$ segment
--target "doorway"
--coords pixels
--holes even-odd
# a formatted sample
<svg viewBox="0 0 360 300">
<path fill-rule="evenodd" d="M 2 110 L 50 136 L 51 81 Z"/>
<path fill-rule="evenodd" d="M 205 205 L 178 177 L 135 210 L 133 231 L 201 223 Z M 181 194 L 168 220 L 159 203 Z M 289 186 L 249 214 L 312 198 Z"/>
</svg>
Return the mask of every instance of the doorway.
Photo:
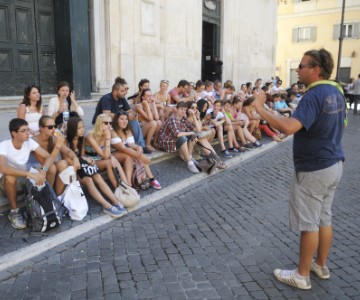
<svg viewBox="0 0 360 300">
<path fill-rule="evenodd" d="M 53 93 L 56 85 L 56 66 L 55 43 L 54 12 L 52 0 L 5 1 L 3 0 L 0 3 L 0 95 L 22 95 L 24 87 L 30 84 L 35 84 L 41 86 L 42 93 Z"/>
<path fill-rule="evenodd" d="M 202 57 L 201 74 L 201 78 L 203 81 L 208 80 L 214 81 L 214 74 L 211 74 L 214 70 L 213 58 L 216 56 L 220 58 L 220 39 L 221 17 L 221 0 L 215 0 L 209 1 L 207 0 L 203 0 L 203 11 L 202 34 Z"/>
<path fill-rule="evenodd" d="M 216 43 L 215 44 L 216 36 L 216 25 L 203 21 L 202 40 L 202 75 L 201 77 L 203 81 L 208 80 L 213 80 L 213 73 L 212 75 L 213 67 L 213 58 L 216 54 L 215 51 L 216 51 L 215 47 Z"/>
</svg>

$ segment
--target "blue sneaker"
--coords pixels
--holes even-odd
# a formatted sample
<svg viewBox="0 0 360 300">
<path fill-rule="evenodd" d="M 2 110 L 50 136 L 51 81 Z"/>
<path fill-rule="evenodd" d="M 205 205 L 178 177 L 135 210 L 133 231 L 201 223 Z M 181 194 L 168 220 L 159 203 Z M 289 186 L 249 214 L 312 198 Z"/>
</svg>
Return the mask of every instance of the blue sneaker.
<svg viewBox="0 0 360 300">
<path fill-rule="evenodd" d="M 220 155 L 227 158 L 231 158 L 234 156 L 230 154 L 228 150 L 225 149 L 225 150 L 220 151 Z"/>
<path fill-rule="evenodd" d="M 241 151 L 237 150 L 239 149 L 234 148 L 230 148 L 228 149 L 229 153 L 237 155 L 241 154 Z"/>
<path fill-rule="evenodd" d="M 103 208 L 103 212 L 109 215 L 114 218 L 118 218 L 125 214 L 126 213 L 126 209 L 124 207 L 120 208 L 119 209 L 117 204 L 116 206 L 112 206 L 111 208 Z"/>
</svg>

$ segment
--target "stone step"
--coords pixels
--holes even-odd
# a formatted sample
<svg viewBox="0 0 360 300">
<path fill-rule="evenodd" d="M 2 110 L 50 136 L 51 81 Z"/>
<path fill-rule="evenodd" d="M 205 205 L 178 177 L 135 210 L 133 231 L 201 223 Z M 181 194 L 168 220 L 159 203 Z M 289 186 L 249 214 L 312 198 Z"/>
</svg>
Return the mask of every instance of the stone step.
<svg viewBox="0 0 360 300">
<path fill-rule="evenodd" d="M 12 112 L 17 110 L 19 103 L 21 103 L 24 97 L 20 96 L 6 96 L 4 97 L 0 97 L 0 111 Z M 103 94 L 97 93 L 92 93 L 91 95 L 91 99 L 76 100 L 83 106 L 90 105 L 92 105 L 99 100 L 102 95 Z M 48 106 L 48 103 L 51 98 L 56 96 L 56 94 L 44 94 L 46 95 L 42 95 L 42 101 L 45 108 Z"/>
</svg>

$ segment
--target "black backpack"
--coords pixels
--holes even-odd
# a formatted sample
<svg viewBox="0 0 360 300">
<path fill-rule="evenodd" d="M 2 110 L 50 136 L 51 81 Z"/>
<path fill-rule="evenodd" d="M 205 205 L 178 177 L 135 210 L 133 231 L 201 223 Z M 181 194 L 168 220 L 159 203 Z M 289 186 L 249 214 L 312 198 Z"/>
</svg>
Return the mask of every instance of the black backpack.
<svg viewBox="0 0 360 300">
<path fill-rule="evenodd" d="M 38 232 L 44 232 L 50 229 L 52 229 L 60 225 L 62 221 L 62 217 L 65 211 L 65 209 L 60 201 L 57 197 L 54 191 L 48 182 L 46 182 L 44 187 L 40 190 L 35 186 L 34 186 L 29 179 L 26 183 L 26 196 L 25 200 L 26 210 L 28 221 L 28 226 L 31 231 Z"/>
</svg>

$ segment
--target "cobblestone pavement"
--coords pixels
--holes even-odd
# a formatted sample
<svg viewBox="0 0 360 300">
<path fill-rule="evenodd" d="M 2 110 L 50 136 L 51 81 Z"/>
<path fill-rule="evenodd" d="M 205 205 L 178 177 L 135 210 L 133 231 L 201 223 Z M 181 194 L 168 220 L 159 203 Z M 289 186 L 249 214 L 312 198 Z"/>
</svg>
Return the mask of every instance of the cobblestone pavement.
<svg viewBox="0 0 360 300">
<path fill-rule="evenodd" d="M 8 270 L 13 275 L 0 283 L 0 298 L 9 299 L 217 299 L 360 299 L 360 236 L 359 232 L 360 218 L 358 185 L 360 181 L 359 135 L 360 116 L 351 116 L 349 128 L 345 131 L 344 142 L 347 159 L 345 163 L 344 174 L 337 191 L 334 206 L 334 244 L 329 257 L 331 280 L 321 280 L 312 276 L 312 290 L 302 291 L 280 284 L 273 279 L 272 270 L 277 267 L 295 267 L 298 255 L 298 236 L 287 229 L 288 189 L 292 171 L 291 142 L 286 142 L 261 155 L 189 187 L 184 191 L 165 198 L 161 201 L 101 227 Z"/>
<path fill-rule="evenodd" d="M 61 226 L 51 231 L 44 233 L 36 233 L 25 230 L 17 230 L 12 227 L 7 218 L 7 213 L 0 214 L 0 240 L 3 240 L 0 244 L 0 251 L 1 255 L 20 249 L 59 233 L 75 227 L 90 220 L 93 220 L 103 215 L 101 206 L 86 195 L 89 200 L 89 212 L 82 222 L 74 221 L 70 220 L 70 218 L 65 218 Z M 186 178 L 190 178 L 193 174 L 187 169 L 182 161 L 179 158 L 176 157 L 151 165 L 154 176 L 158 178 L 163 188 L 169 187 Z M 91 125 L 93 106 L 84 106 L 85 113 L 84 122 L 89 129 Z M 156 189 L 150 188 L 145 191 L 140 191 L 141 198 L 151 194 L 156 193 Z M 2 120 L 0 116 L 0 122 L 5 123 L 14 117 L 11 112 L 5 115 Z M 261 141 L 265 144 L 272 140 L 268 138 L 265 138 Z"/>
</svg>

